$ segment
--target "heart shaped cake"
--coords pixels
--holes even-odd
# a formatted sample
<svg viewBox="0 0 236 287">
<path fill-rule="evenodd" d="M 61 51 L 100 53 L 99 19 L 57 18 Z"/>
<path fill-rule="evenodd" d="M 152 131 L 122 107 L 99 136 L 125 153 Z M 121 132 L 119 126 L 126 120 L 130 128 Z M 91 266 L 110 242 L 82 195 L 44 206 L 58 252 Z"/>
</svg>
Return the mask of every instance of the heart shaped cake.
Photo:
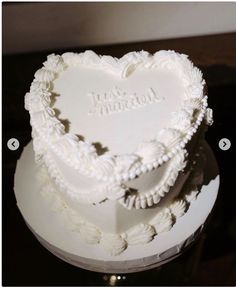
<svg viewBox="0 0 236 287">
<path fill-rule="evenodd" d="M 81 236 L 90 244 L 97 244 L 113 255 L 118 255 L 131 245 L 148 243 L 158 234 L 169 230 L 180 216 L 185 213 L 190 203 L 198 194 L 195 165 L 202 161 L 199 150 L 207 125 L 212 124 L 212 110 L 208 108 L 205 82 L 199 69 L 194 66 L 187 56 L 173 51 L 159 51 L 152 55 L 145 51 L 128 53 L 119 59 L 108 56 L 100 56 L 90 50 L 83 53 L 64 53 L 62 56 L 51 54 L 36 73 L 29 92 L 25 95 L 25 107 L 29 111 L 32 128 L 32 135 L 36 162 L 40 167 L 39 179 L 42 183 L 42 193 L 48 200 L 53 208 L 65 213 L 68 219 L 68 227 L 79 232 Z"/>
</svg>

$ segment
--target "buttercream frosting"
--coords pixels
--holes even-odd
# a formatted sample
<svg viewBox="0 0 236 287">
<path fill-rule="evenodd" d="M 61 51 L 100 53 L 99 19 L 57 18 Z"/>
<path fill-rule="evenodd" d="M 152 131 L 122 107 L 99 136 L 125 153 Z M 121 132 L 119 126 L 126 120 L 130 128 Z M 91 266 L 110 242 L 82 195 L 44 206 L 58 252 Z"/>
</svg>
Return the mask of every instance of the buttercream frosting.
<svg viewBox="0 0 236 287">
<path fill-rule="evenodd" d="M 42 193 L 53 211 L 63 214 L 71 231 L 76 232 L 89 244 L 98 244 L 112 255 L 119 255 L 130 245 L 146 244 L 159 234 L 170 230 L 179 217 L 183 216 L 198 194 L 197 179 L 202 176 L 197 164 L 187 165 L 195 148 L 201 141 L 205 124 L 212 125 L 212 110 L 207 107 L 207 96 L 204 89 L 205 83 L 200 70 L 194 66 L 187 56 L 173 51 L 159 51 L 152 55 L 145 51 L 129 53 L 120 58 L 98 55 L 90 50 L 83 53 L 65 53 L 61 55 L 51 54 L 36 73 L 29 92 L 25 96 L 25 108 L 29 111 L 36 162 L 44 169 L 39 178 L 42 183 Z M 199 162 L 201 158 L 196 156 L 192 162 Z M 191 185 L 188 177 L 191 172 Z M 131 223 L 125 223 L 129 218 Z"/>
<path fill-rule="evenodd" d="M 187 56 L 170 51 L 159 51 L 152 56 L 146 52 L 137 52 L 129 53 L 120 59 L 109 57 L 111 56 L 99 56 L 91 51 L 79 54 L 69 53 L 63 54 L 62 57 L 57 55 L 49 55 L 44 67 L 38 70 L 35 74 L 35 78 L 31 91 L 26 96 L 26 108 L 31 112 L 31 123 L 37 130 L 41 137 L 43 133 L 44 137 L 47 129 L 47 138 L 45 138 L 46 143 L 58 154 L 61 154 L 54 142 L 55 138 L 59 138 L 63 137 L 65 130 L 62 123 L 57 119 L 55 114 L 50 107 L 50 91 L 51 82 L 62 72 L 67 70 L 70 66 L 79 67 L 80 65 L 99 69 L 114 73 L 118 77 L 127 77 L 137 69 L 149 69 L 164 68 L 168 70 L 173 70 L 177 75 L 181 75 L 184 87 L 186 86 L 184 95 L 187 101 L 183 101 L 183 108 L 173 116 L 174 127 L 166 128 L 160 132 L 157 141 L 167 145 L 166 153 L 159 158 L 160 153 L 158 152 L 155 159 L 152 164 L 152 168 L 156 168 L 164 162 L 172 157 L 172 153 L 180 146 L 184 146 L 189 141 L 199 125 L 204 115 L 206 108 L 206 98 L 204 98 L 203 87 L 205 83 L 200 72 L 187 58 Z M 125 172 L 120 175 L 119 169 L 113 168 L 113 174 L 118 173 L 114 180 L 130 179 L 137 174 L 142 166 L 141 173 L 146 170 L 145 166 L 148 157 L 140 157 L 140 166 L 136 165 L 135 172 Z M 96 168 L 97 161 L 96 156 L 102 159 L 107 165 L 107 157 L 98 156 L 95 148 L 90 162 L 91 168 L 87 175 L 101 178 L 100 170 Z M 71 166 L 76 167 L 82 172 L 86 169 L 82 160 L 78 163 L 76 158 L 68 160 L 63 153 L 59 156 Z M 80 140 L 76 146 L 77 140 L 73 140 L 78 152 L 82 149 L 85 153 L 85 146 L 88 151 L 94 146 L 89 143 L 83 147 Z M 191 117 L 192 113 L 192 105 L 199 110 L 197 118 Z M 102 177 L 103 180 L 110 179 L 111 175 L 105 173 Z M 69 145 L 68 153 L 74 152 Z M 35 82 L 39 82 L 41 84 L 34 84 Z M 194 101 L 189 102 L 190 98 Z M 169 151 L 168 156 L 165 154 Z M 151 148 L 150 143 L 147 143 Z M 35 112 L 37 110 L 42 112 Z"/>
</svg>

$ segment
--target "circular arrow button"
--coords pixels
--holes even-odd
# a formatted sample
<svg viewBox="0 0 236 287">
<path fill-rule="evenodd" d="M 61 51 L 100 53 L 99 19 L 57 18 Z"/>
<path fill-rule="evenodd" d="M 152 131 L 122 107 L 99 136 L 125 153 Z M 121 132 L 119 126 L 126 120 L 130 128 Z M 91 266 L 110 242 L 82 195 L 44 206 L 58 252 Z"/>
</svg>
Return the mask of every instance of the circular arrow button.
<svg viewBox="0 0 236 287">
<path fill-rule="evenodd" d="M 226 138 L 222 138 L 219 142 L 219 146 L 221 150 L 225 151 L 229 149 L 230 149 L 231 145 L 231 144 L 230 140 Z"/>
<path fill-rule="evenodd" d="M 15 138 L 10 138 L 12 139 L 9 139 L 7 143 L 7 147 L 12 151 L 14 151 L 18 149 L 20 145 L 19 141 Z"/>
</svg>

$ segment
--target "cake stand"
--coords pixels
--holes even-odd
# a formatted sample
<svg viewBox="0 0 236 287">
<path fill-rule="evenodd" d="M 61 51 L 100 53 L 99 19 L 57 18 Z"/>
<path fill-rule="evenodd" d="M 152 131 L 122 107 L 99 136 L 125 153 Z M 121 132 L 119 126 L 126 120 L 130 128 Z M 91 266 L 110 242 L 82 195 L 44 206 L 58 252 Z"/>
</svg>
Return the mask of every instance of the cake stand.
<svg viewBox="0 0 236 287">
<path fill-rule="evenodd" d="M 219 174 L 217 164 L 213 154 L 211 150 L 207 144 L 204 146 L 207 158 L 207 164 L 204 169 L 204 175 L 205 181 L 196 200 L 192 202 L 188 210 L 185 215 L 178 219 L 170 231 L 157 235 L 154 240 L 147 244 L 139 246 L 130 246 L 121 254 L 117 256 L 111 256 L 97 245 L 86 244 L 80 237 L 78 233 L 70 230 L 64 225 L 60 214 L 49 209 L 43 197 L 40 192 L 40 184 L 36 179 L 36 175 L 38 168 L 34 161 L 34 155 L 32 143 L 31 141 L 24 149 L 20 159 L 17 163 L 14 189 L 18 207 L 26 223 L 30 229 L 43 246 L 56 256 L 73 265 L 86 269 L 98 272 L 107 273 L 128 273 L 141 271 L 160 266 L 175 258 L 181 254 L 190 244 L 194 242 L 201 232 L 204 226 L 206 221 L 212 210 L 216 199 L 219 187 Z"/>
</svg>

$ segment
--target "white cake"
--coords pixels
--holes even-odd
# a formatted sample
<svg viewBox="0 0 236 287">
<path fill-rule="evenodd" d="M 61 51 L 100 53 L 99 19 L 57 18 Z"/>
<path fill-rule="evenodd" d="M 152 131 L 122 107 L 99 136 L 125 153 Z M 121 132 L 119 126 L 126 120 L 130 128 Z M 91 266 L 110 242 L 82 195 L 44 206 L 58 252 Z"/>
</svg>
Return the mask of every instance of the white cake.
<svg viewBox="0 0 236 287">
<path fill-rule="evenodd" d="M 200 163 L 199 150 L 207 124 L 212 124 L 212 110 L 207 107 L 207 96 L 202 74 L 185 55 L 169 51 L 160 51 L 152 55 L 144 51 L 128 53 L 119 59 L 108 56 L 99 56 L 90 50 L 80 54 L 66 53 L 61 56 L 52 54 L 37 72 L 25 99 L 25 108 L 29 110 L 32 128 L 32 135 L 36 162 L 42 167 L 38 179 L 42 184 L 41 192 L 51 207 L 66 215 L 69 223 L 67 227 L 77 232 L 89 244 L 97 244 L 98 248 L 103 248 L 113 255 L 118 255 L 131 245 L 148 244 L 158 233 L 169 231 L 178 218 L 184 214 L 192 200 L 196 197 L 198 192 L 197 171 L 196 165 Z"/>
</svg>

